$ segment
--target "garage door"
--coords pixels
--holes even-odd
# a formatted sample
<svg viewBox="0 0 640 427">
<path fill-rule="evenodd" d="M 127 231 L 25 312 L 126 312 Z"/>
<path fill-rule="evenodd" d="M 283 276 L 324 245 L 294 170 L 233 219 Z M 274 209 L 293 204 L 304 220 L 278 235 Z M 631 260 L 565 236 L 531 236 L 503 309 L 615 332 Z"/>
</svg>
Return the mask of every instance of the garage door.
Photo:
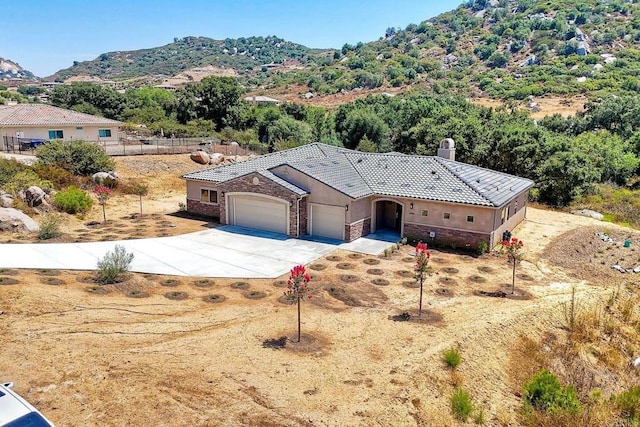
<svg viewBox="0 0 640 427">
<path fill-rule="evenodd" d="M 312 204 L 311 205 L 310 235 L 331 238 L 340 240 L 344 240 L 345 214 L 345 208 L 341 206 L 332 206 Z"/>
<path fill-rule="evenodd" d="M 287 204 L 262 197 L 248 196 L 231 196 L 230 200 L 232 207 L 232 217 L 230 222 L 235 225 L 284 234 L 288 234 Z"/>
</svg>

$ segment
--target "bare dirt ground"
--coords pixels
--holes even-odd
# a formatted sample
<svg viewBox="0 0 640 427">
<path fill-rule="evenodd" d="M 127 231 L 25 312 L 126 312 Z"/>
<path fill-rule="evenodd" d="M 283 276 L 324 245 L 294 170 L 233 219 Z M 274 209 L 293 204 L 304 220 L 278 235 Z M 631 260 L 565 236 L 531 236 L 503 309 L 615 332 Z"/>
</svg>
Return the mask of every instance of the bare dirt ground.
<svg viewBox="0 0 640 427">
<path fill-rule="evenodd" d="M 59 426 L 116 426 L 319 425 L 324 426 L 457 425 L 449 407 L 449 397 L 458 384 L 469 390 L 476 405 L 484 410 L 487 425 L 517 425 L 520 389 L 509 381 L 514 369 L 509 363 L 512 347 L 521 335 L 535 336 L 563 324 L 562 305 L 569 298 L 573 284 L 583 304 L 605 298 L 616 278 L 605 259 L 592 262 L 595 230 L 622 233 L 632 239 L 632 248 L 595 249 L 595 254 L 627 256 L 640 247 L 640 237 L 618 227 L 571 215 L 529 208 L 526 220 L 513 234 L 525 241 L 526 258 L 518 268 L 515 297 L 495 298 L 477 295 L 478 291 L 510 291 L 511 266 L 499 255 L 472 256 L 437 250 L 432 251 L 430 265 L 438 272 L 426 280 L 424 304 L 428 322 L 394 321 L 402 312 L 416 313 L 419 291 L 411 277 L 413 248 L 405 246 L 389 257 L 371 257 L 338 251 L 309 265 L 313 298 L 302 303 L 303 343 L 295 344 L 296 308 L 281 300 L 285 277 L 276 280 L 183 278 L 136 274 L 121 284 L 96 287 L 90 272 L 0 271 L 0 361 L 0 380 L 16 382 L 15 388 Z M 201 229 L 207 222 L 168 216 L 184 198 L 183 183 L 174 177 L 195 167 L 183 158 L 146 156 L 117 159 L 121 176 L 146 179 L 153 188 L 145 206 L 149 221 L 110 231 L 121 238 L 133 227 L 151 235 L 160 231 L 155 223 L 168 219 L 177 224 L 161 232 L 184 232 Z M 118 218 L 138 211 L 137 197 L 124 196 L 108 206 L 108 217 Z M 441 361 L 443 349 L 459 346 L 464 360 L 454 376 Z M 591 282 L 588 272 L 595 268 L 604 280 Z M 102 218 L 96 207 L 85 220 Z"/>
</svg>

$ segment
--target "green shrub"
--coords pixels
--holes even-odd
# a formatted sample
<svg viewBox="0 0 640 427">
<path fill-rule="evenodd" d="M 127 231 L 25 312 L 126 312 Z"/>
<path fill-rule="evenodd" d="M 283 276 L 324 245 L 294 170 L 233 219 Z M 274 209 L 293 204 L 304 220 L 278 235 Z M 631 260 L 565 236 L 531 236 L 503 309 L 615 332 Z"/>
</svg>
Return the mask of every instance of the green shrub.
<svg viewBox="0 0 640 427">
<path fill-rule="evenodd" d="M 57 188 L 63 188 L 76 183 L 76 179 L 72 173 L 67 170 L 55 165 L 47 165 L 40 163 L 36 163 L 33 168 L 34 172 L 40 177 L 40 179 L 49 181 Z"/>
<path fill-rule="evenodd" d="M 488 250 L 488 245 L 486 242 L 482 241 L 478 243 L 477 248 L 477 253 L 480 255 L 484 255 Z"/>
<path fill-rule="evenodd" d="M 0 158 L 0 186 L 3 186 L 8 183 L 12 181 L 13 178 L 18 172 L 31 170 L 29 167 L 13 159 L 8 159 Z"/>
<path fill-rule="evenodd" d="M 622 412 L 622 416 L 630 421 L 632 425 L 637 425 L 640 421 L 640 386 L 634 386 L 627 391 L 614 398 L 617 407 Z"/>
<path fill-rule="evenodd" d="M 60 167 L 76 175 L 88 176 L 101 171 L 113 170 L 115 165 L 113 161 L 104 151 L 100 146 L 94 143 L 79 140 L 71 142 L 59 141 L 49 142 L 37 148 L 36 153 L 39 162 L 43 165 Z"/>
<path fill-rule="evenodd" d="M 125 274 L 129 271 L 131 263 L 134 257 L 133 253 L 128 253 L 124 247 L 120 245 L 116 245 L 113 252 L 110 251 L 106 253 L 104 257 L 97 262 L 97 279 L 100 284 L 110 284 L 119 282 L 123 280 Z"/>
<path fill-rule="evenodd" d="M 451 408 L 454 414 L 459 420 L 463 421 L 467 420 L 474 409 L 472 401 L 469 392 L 460 387 L 458 387 L 450 398 Z"/>
<path fill-rule="evenodd" d="M 456 348 L 451 348 L 443 351 L 443 360 L 447 366 L 453 369 L 457 368 L 461 362 L 461 356 L 460 351 Z"/>
<path fill-rule="evenodd" d="M 31 186 L 37 186 L 46 189 L 51 188 L 51 183 L 48 181 L 44 181 L 31 169 L 27 168 L 27 169 L 20 170 L 12 176 L 9 182 L 4 185 L 5 190 L 15 195 L 19 190 L 25 190 Z"/>
<path fill-rule="evenodd" d="M 46 240 L 58 237 L 62 234 L 60 228 L 62 220 L 58 215 L 51 214 L 47 214 L 42 217 L 39 226 L 39 230 L 37 236 L 39 240 Z"/>
<path fill-rule="evenodd" d="M 580 409 L 580 404 L 576 393 L 572 386 L 563 387 L 555 376 L 547 370 L 542 370 L 539 374 L 535 375 L 524 387 L 525 391 L 524 399 L 525 405 L 529 405 L 540 411 L 550 412 L 559 411 L 578 412 Z"/>
<path fill-rule="evenodd" d="M 93 200 L 85 191 L 81 190 L 74 186 L 70 186 L 67 190 L 61 191 L 56 194 L 54 198 L 54 206 L 60 210 L 71 214 L 87 212 L 93 205 Z"/>
</svg>

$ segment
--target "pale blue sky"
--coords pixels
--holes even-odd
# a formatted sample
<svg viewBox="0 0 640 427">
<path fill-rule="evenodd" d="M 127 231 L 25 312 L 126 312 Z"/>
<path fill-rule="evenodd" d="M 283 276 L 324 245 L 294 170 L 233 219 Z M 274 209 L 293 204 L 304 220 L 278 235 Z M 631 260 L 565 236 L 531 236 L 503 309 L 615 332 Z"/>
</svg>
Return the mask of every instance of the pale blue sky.
<svg viewBox="0 0 640 427">
<path fill-rule="evenodd" d="M 377 40 L 391 26 L 404 28 L 411 23 L 417 24 L 426 19 L 456 8 L 463 0 L 425 1 L 421 0 L 172 0 L 4 0 L 1 8 L 2 22 L 0 29 L 0 56 L 15 61 L 42 78 L 71 65 L 73 61 L 90 60 L 105 52 L 120 50 L 132 50 L 161 46 L 172 42 L 174 37 L 204 36 L 216 39 L 273 35 L 311 47 L 322 48 L 339 48 L 345 43 L 367 42 Z"/>
</svg>

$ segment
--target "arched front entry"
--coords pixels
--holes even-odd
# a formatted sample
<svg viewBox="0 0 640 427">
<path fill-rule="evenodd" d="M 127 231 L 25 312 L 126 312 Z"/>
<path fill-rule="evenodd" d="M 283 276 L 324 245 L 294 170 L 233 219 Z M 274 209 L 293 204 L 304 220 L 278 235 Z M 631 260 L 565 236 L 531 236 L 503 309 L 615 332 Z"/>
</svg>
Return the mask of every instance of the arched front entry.
<svg viewBox="0 0 640 427">
<path fill-rule="evenodd" d="M 373 215 L 372 232 L 390 231 L 402 235 L 403 229 L 403 205 L 393 200 L 380 199 L 374 201 L 372 209 Z"/>
</svg>

